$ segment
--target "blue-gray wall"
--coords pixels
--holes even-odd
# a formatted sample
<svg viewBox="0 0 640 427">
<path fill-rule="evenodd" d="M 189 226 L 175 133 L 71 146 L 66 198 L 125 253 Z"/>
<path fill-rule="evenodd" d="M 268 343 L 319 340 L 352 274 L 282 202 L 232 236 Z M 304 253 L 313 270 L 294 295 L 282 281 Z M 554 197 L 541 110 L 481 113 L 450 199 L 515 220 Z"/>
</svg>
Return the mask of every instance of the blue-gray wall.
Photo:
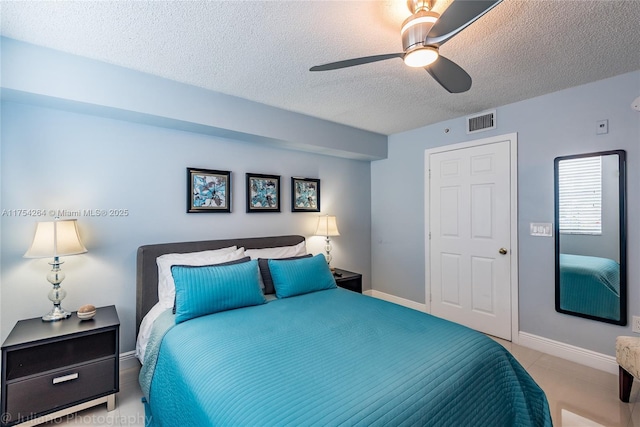
<svg viewBox="0 0 640 427">
<path fill-rule="evenodd" d="M 272 107 L 231 96 L 210 91 L 124 68 L 30 44 L 0 37 L 2 99 L 30 103 L 176 129 L 253 142 L 258 144 L 333 155 L 352 159 L 371 160 L 386 157 L 387 140 L 386 136 Z"/>
<path fill-rule="evenodd" d="M 425 222 L 424 153 L 426 149 L 514 132 L 518 133 L 518 156 L 519 310 L 520 330 L 534 335 L 610 355 L 615 353 L 615 339 L 617 335 L 631 334 L 631 327 L 621 327 L 556 313 L 554 307 L 554 238 L 531 237 L 529 233 L 529 222 L 554 222 L 553 176 L 554 158 L 558 156 L 614 149 L 627 150 L 628 180 L 628 249 L 629 315 L 640 315 L 640 195 L 637 189 L 640 178 L 640 114 L 629 107 L 640 92 L 640 72 L 633 72 L 593 83 L 497 108 L 497 129 L 473 135 L 465 134 L 465 119 L 461 118 L 390 136 L 387 159 L 372 162 L 372 265 L 373 289 L 418 302 L 425 302 L 424 234 Z M 596 136 L 596 121 L 609 119 L 609 134 Z"/>
<path fill-rule="evenodd" d="M 127 217 L 93 217 L 75 215 L 88 253 L 64 258 L 63 270 L 68 274 L 62 285 L 69 293 L 63 305 L 71 311 L 88 302 L 97 306 L 115 304 L 121 319 L 121 352 L 133 351 L 135 339 L 135 255 L 139 245 L 164 242 L 291 234 L 306 235 L 310 253 L 322 253 L 325 239 L 313 235 L 320 213 L 291 213 L 291 176 L 321 178 L 321 214 L 336 214 L 341 235 L 332 239 L 335 266 L 364 273 L 364 288 L 370 287 L 370 162 L 362 160 L 386 155 L 386 137 L 198 89 L 159 78 L 14 41 L 2 39 L 2 96 L 0 130 L 0 210 L 5 210 L 0 220 L 0 316 L 1 340 L 5 339 L 17 320 L 44 315 L 51 307 L 46 295 L 51 288 L 45 277 L 49 270 L 48 260 L 22 258 L 31 241 L 38 217 L 11 214 L 18 209 L 68 210 L 101 209 L 128 209 Z M 187 166 L 232 171 L 232 214 L 186 214 L 186 170 Z M 281 175 L 282 213 L 245 213 L 245 176 L 247 172 Z M 338 147 L 342 140 L 351 141 Z"/>
</svg>

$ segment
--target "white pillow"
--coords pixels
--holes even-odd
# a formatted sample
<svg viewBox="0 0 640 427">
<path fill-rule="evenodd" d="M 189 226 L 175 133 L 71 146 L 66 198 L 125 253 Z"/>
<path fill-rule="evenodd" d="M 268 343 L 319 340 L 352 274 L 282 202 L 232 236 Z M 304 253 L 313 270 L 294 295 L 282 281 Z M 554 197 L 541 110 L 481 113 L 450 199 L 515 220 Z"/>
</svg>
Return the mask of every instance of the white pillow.
<svg viewBox="0 0 640 427">
<path fill-rule="evenodd" d="M 179 265 L 200 266 L 217 264 L 236 260 L 245 257 L 244 248 L 237 248 L 237 246 L 230 247 L 221 249 L 187 253 L 175 253 L 162 255 L 155 260 L 158 266 L 158 293 L 159 303 L 165 308 L 170 308 L 174 306 L 175 290 L 175 285 L 171 271 L 172 265 Z"/>
<path fill-rule="evenodd" d="M 296 245 L 270 248 L 256 249 L 245 249 L 245 256 L 249 256 L 252 260 L 260 258 L 276 259 L 293 257 L 297 256 L 306 255 L 306 242 L 304 241 Z"/>
</svg>

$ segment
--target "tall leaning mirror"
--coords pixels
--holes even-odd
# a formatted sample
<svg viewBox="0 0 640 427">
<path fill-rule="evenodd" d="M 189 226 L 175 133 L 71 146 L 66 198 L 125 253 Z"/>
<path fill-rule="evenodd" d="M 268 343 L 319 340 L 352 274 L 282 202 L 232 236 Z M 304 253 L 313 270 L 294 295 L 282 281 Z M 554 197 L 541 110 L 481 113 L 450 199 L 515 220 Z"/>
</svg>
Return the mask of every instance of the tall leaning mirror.
<svg viewBox="0 0 640 427">
<path fill-rule="evenodd" d="M 627 325 L 626 227 L 626 177 L 625 168 L 626 154 L 624 150 L 608 151 L 559 157 L 554 160 L 555 182 L 555 305 L 558 312 L 619 325 Z"/>
</svg>

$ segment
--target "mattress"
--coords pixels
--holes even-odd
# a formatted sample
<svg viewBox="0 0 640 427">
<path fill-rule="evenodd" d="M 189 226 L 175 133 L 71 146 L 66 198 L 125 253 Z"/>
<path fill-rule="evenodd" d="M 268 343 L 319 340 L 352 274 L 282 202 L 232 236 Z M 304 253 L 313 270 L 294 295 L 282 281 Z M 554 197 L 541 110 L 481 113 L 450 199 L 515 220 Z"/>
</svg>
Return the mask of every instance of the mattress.
<svg viewBox="0 0 640 427">
<path fill-rule="evenodd" d="M 152 330 L 140 379 L 149 412 L 149 425 L 160 426 L 330 426 L 425 425 L 552 426 L 545 394 L 511 354 L 495 341 L 466 327 L 420 312 L 338 288 L 270 301 L 266 304 L 207 315 L 178 324 L 172 323 L 170 311 L 162 313 Z"/>
<path fill-rule="evenodd" d="M 618 263 L 610 259 L 597 257 L 565 254 L 560 254 L 560 309 L 615 320 L 620 320 L 620 267 Z"/>
</svg>

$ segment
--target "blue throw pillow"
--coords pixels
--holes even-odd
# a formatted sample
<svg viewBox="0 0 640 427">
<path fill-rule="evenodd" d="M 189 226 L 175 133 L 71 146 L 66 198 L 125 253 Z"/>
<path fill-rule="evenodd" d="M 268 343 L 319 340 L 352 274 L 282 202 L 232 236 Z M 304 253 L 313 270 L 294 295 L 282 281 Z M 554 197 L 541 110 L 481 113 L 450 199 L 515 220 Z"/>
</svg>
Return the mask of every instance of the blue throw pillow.
<svg viewBox="0 0 640 427">
<path fill-rule="evenodd" d="M 264 294 L 274 294 L 275 290 L 272 277 L 269 269 L 268 258 L 258 258 L 258 263 L 260 272 L 264 286 L 263 290 Z M 295 257 L 279 258 L 273 258 L 281 261 L 288 260 L 295 260 L 295 259 L 312 257 L 312 253 L 300 256 Z"/>
<path fill-rule="evenodd" d="M 277 298 L 284 298 L 316 291 L 336 288 L 336 282 L 327 264 L 325 257 L 319 254 L 310 258 L 302 258 L 295 260 L 291 260 L 283 261 L 271 258 L 268 262 L 276 293 Z"/>
<path fill-rule="evenodd" d="M 257 305 L 266 302 L 259 283 L 259 274 L 257 260 L 230 265 L 194 266 L 184 266 L 174 265 L 171 269 L 176 289 L 176 315 L 175 322 L 180 323 L 193 318 L 222 311 L 243 307 Z"/>
<path fill-rule="evenodd" d="M 210 264 L 212 265 L 219 266 L 223 266 L 237 264 L 247 262 L 251 260 L 251 258 L 247 256 L 237 260 L 228 261 L 223 263 L 215 264 Z M 173 308 L 172 312 L 175 316 L 176 312 L 176 304 L 175 291 L 174 293 L 174 297 Z M 178 265 L 180 264 L 175 264 Z M 172 277 L 173 279 L 173 274 Z"/>
</svg>

